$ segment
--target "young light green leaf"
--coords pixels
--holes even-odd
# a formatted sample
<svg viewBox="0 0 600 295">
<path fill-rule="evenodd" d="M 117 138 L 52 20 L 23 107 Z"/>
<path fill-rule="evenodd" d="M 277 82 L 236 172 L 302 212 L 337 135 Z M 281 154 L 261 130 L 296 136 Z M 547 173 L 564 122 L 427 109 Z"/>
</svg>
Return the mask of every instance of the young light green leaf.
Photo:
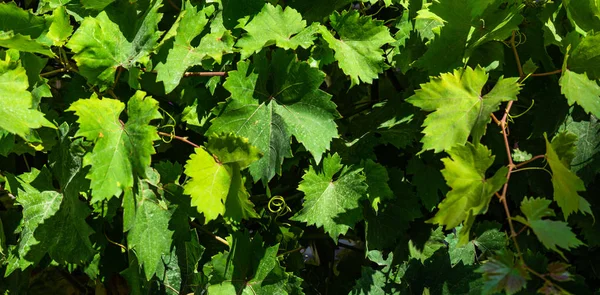
<svg viewBox="0 0 600 295">
<path fill-rule="evenodd" d="M 586 112 L 598 117 L 600 116 L 600 86 L 598 86 L 597 82 L 589 79 L 587 73 L 579 74 L 570 70 L 566 70 L 563 74 L 559 81 L 561 88 L 561 93 L 564 94 L 568 101 L 569 105 L 576 103 L 583 108 Z"/>
<path fill-rule="evenodd" d="M 150 52 L 154 47 L 161 33 L 158 29 L 158 24 L 162 17 L 158 10 L 161 6 L 161 1 L 153 0 L 144 17 L 135 24 L 134 35 L 131 41 L 124 35 L 118 24 L 112 21 L 106 11 L 102 11 L 95 17 L 86 17 L 83 21 L 66 46 L 75 53 L 73 57 L 79 68 L 79 73 L 87 79 L 89 83 L 100 86 L 102 90 L 114 83 L 114 77 L 118 68 L 130 69 L 140 63 L 146 63 Z"/>
<path fill-rule="evenodd" d="M 493 195 L 504 185 L 508 171 L 507 167 L 502 167 L 496 172 L 492 178 L 486 179 L 485 173 L 492 165 L 495 157 L 491 155 L 491 151 L 481 144 L 475 145 L 468 143 L 464 146 L 457 146 L 447 152 L 451 157 L 442 159 L 445 166 L 442 173 L 448 185 L 452 189 L 438 206 L 439 210 L 428 222 L 445 225 L 447 229 L 455 228 L 462 222 L 464 223 L 459 235 L 459 245 L 464 245 L 469 239 L 470 228 L 476 216 L 485 213 Z"/>
<path fill-rule="evenodd" d="M 566 259 L 563 253 L 558 247 L 568 250 L 579 246 L 583 244 L 576 236 L 566 222 L 549 220 L 542 218 L 554 216 L 554 211 L 548 207 L 551 203 L 549 199 L 538 198 L 523 198 L 520 208 L 526 218 L 518 216 L 513 219 L 530 227 L 545 247 L 556 252 Z"/>
<path fill-rule="evenodd" d="M 253 180 L 267 182 L 280 170 L 284 157 L 291 157 L 290 138 L 292 134 L 312 154 L 316 161 L 320 161 L 322 155 L 329 147 L 331 139 L 338 137 L 336 126 L 333 120 L 337 114 L 328 94 L 319 89 L 325 74 L 303 62 L 298 62 L 295 55 L 279 50 L 274 52 L 269 67 L 264 59 L 253 69 L 248 61 L 238 62 L 238 70 L 230 72 L 224 86 L 231 94 L 231 98 L 222 107 L 222 112 L 212 123 L 206 134 L 233 132 L 237 136 L 246 137 L 264 156 L 249 167 Z M 271 74 L 273 78 L 273 90 L 267 90 L 267 79 Z"/>
<path fill-rule="evenodd" d="M 319 27 L 322 37 L 335 52 L 335 58 L 338 62 L 339 66 L 346 75 L 350 76 L 352 86 L 357 85 L 361 82 L 372 83 L 384 69 L 384 60 L 382 46 L 396 41 L 390 34 L 388 28 L 383 25 L 383 22 L 375 20 L 367 16 L 360 16 L 359 12 L 355 10 L 350 11 L 334 12 L 330 17 L 331 24 L 340 39 L 335 38 L 333 34 L 323 26 Z"/>
<path fill-rule="evenodd" d="M 308 224 L 323 228 L 329 234 L 331 238 L 337 241 L 339 235 L 344 234 L 357 222 L 362 218 L 361 213 L 362 210 L 359 202 L 366 196 L 367 189 L 366 178 L 361 170 L 343 166 L 339 155 L 335 154 L 327 157 L 323 160 L 322 170 L 318 171 L 314 166 L 310 166 L 309 170 L 304 174 L 303 179 L 297 189 L 305 193 L 305 198 L 302 210 L 295 215 L 292 220 L 304 222 Z M 339 174 L 334 181 L 333 176 Z"/>
<path fill-rule="evenodd" d="M 318 26 L 314 25 L 306 27 L 306 21 L 302 20 L 302 15 L 289 6 L 284 9 L 280 5 L 274 6 L 268 3 L 263 6 L 262 10 L 248 23 L 242 28 L 247 32 L 235 45 L 241 49 L 241 59 L 244 59 L 255 53 L 259 52 L 263 47 L 274 44 L 278 47 L 285 49 L 307 48 L 312 45 Z"/>
<path fill-rule="evenodd" d="M 216 219 L 219 215 L 223 215 L 225 211 L 225 203 L 230 189 L 232 177 L 230 171 L 227 171 L 227 167 L 222 164 L 217 162 L 211 155 L 202 148 L 196 148 L 195 153 L 191 155 L 185 167 L 185 174 L 192 178 L 186 185 L 184 193 L 191 196 L 191 205 L 197 207 L 198 213 L 203 213 L 207 221 Z"/>
<path fill-rule="evenodd" d="M 546 159 L 552 171 L 552 183 L 554 190 L 554 199 L 562 210 L 565 220 L 572 213 L 579 211 L 590 213 L 590 211 L 584 208 L 589 208 L 589 203 L 578 194 L 579 191 L 585 191 L 585 187 L 583 181 L 573 172 L 567 167 L 571 161 L 563 162 L 555 150 L 559 146 L 554 144 L 556 138 L 560 138 L 558 136 L 553 139 L 553 144 L 550 143 L 546 136 Z"/>
<path fill-rule="evenodd" d="M 73 32 L 73 28 L 70 23 L 70 17 L 64 7 L 58 7 L 53 11 L 52 18 L 52 22 L 49 28 L 49 31 L 47 35 L 52 41 L 54 46 L 63 46 L 66 42 Z"/>
<path fill-rule="evenodd" d="M 100 100 L 95 94 L 89 99 L 81 99 L 73 103 L 67 111 L 74 111 L 77 116 L 80 127 L 75 136 L 81 136 L 95 143 L 93 151 L 85 155 L 83 162 L 84 166 L 92 165 L 90 171 L 86 177 L 91 180 L 92 196 L 92 202 L 104 200 L 121 194 L 123 189 L 133 187 L 134 176 L 144 177 L 146 168 L 150 166 L 151 156 L 155 151 L 152 143 L 159 138 L 156 132 L 156 127 L 149 125 L 150 121 L 161 118 L 158 108 L 158 102 L 151 97 L 147 97 L 145 92 L 139 91 L 129 100 L 127 109 L 128 115 L 127 123 L 120 122 L 119 117 L 124 108 L 124 104 L 118 100 L 105 98 Z"/>
<path fill-rule="evenodd" d="M 190 195 L 192 206 L 196 206 L 199 213 L 203 213 L 207 222 L 213 220 L 222 215 L 235 221 L 257 217 L 252 204 L 249 200 L 249 195 L 243 184 L 243 180 L 240 174 L 240 170 L 248 166 L 260 158 L 260 154 L 256 148 L 250 145 L 247 139 L 228 134 L 209 136 L 207 147 L 213 154 L 212 155 L 202 148 L 196 148 L 195 153 L 191 155 L 185 167 L 185 174 L 192 178 L 186 185 L 184 193 Z"/>
<path fill-rule="evenodd" d="M 438 77 L 433 78 L 427 83 L 421 85 L 421 89 L 415 91 L 414 95 L 408 98 L 407 101 L 427 112 L 431 112 L 424 121 L 423 151 L 432 149 L 435 153 L 452 148 L 456 145 L 462 145 L 466 143 L 469 135 L 473 135 L 473 141 L 478 143 L 486 131 L 487 124 L 491 121 L 490 114 L 498 109 L 501 102 L 516 100 L 520 89 L 520 85 L 517 78 L 500 78 L 492 90 L 486 94 L 482 96 L 482 90 L 488 79 L 488 75 L 483 68 L 479 67 L 475 69 L 468 67 L 464 70 L 456 70 L 452 73 L 445 73 Z"/>
<path fill-rule="evenodd" d="M 18 135 L 24 139 L 27 139 L 30 133 L 30 129 L 34 129 L 44 127 L 56 128 L 52 123 L 47 120 L 42 112 L 32 108 L 33 100 L 32 94 L 28 91 L 29 85 L 27 74 L 24 68 L 19 61 L 12 60 L 8 53 L 3 61 L 0 57 L 0 106 L 0 128 Z"/>
<path fill-rule="evenodd" d="M 518 148 L 513 150 L 512 155 L 511 153 L 514 162 L 524 162 L 530 160 L 533 156 L 529 153 L 526 151 L 522 151 Z"/>
</svg>

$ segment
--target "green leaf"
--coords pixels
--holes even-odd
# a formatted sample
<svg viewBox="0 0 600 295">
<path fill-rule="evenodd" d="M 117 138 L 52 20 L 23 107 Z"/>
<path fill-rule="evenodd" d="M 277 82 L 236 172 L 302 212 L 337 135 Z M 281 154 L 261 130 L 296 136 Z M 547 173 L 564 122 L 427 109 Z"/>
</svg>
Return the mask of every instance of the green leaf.
<svg viewBox="0 0 600 295">
<path fill-rule="evenodd" d="M 66 42 L 73 32 L 73 28 L 70 23 L 70 18 L 65 8 L 63 7 L 59 7 L 54 10 L 52 16 L 52 23 L 49 28 L 49 31 L 47 35 L 52 41 L 54 46 L 63 46 Z"/>
<path fill-rule="evenodd" d="M 412 176 L 412 184 L 416 187 L 416 191 L 423 205 L 429 212 L 433 211 L 439 202 L 440 194 L 445 194 L 448 190 L 445 182 L 439 168 L 432 165 L 427 164 L 417 157 L 412 157 L 409 161 L 406 169 L 406 173 Z"/>
<path fill-rule="evenodd" d="M 261 237 L 257 236 L 252 239 L 244 232 L 238 232 L 233 235 L 231 250 L 215 255 L 209 263 L 204 266 L 204 273 L 209 277 L 208 286 L 208 294 L 299 294 L 291 282 L 299 279 L 292 274 L 285 272 L 284 268 L 280 266 L 277 257 L 279 245 L 269 247 L 263 244 Z"/>
<path fill-rule="evenodd" d="M 463 227 L 459 234 L 459 245 L 463 245 L 470 240 L 469 232 L 476 215 L 484 214 L 486 211 L 493 195 L 505 184 L 508 170 L 505 166 L 501 168 L 490 178 L 486 179 L 486 171 L 491 167 L 495 158 L 485 146 L 468 144 L 464 146 L 458 146 L 448 151 L 450 158 L 441 159 L 445 166 L 442 172 L 447 184 L 452 189 L 438 206 L 439 210 L 428 222 L 445 225 L 447 229 L 455 228 L 463 221 Z"/>
<path fill-rule="evenodd" d="M 0 105 L 3 105 L 0 109 L 0 128 L 18 135 L 24 139 L 27 139 L 30 133 L 30 129 L 36 129 L 42 127 L 56 128 L 52 123 L 45 118 L 43 113 L 33 108 L 33 98 L 31 94 L 27 89 L 29 88 L 28 78 L 24 67 L 22 67 L 21 62 L 11 60 L 10 56 L 7 54 L 4 60 L 0 59 Z"/>
<path fill-rule="evenodd" d="M 504 291 L 508 294 L 513 294 L 524 288 L 530 278 L 528 273 L 524 267 L 510 251 L 501 251 L 496 258 L 491 258 L 476 271 L 483 274 L 485 282 L 484 288 L 486 292 L 490 293 L 500 292 Z"/>
<path fill-rule="evenodd" d="M 445 240 L 448 244 L 448 253 L 450 257 L 450 262 L 453 267 L 461 262 L 465 265 L 473 265 L 475 262 L 475 247 L 474 243 L 468 243 L 463 245 L 459 245 L 459 237 L 456 233 L 451 233 L 446 236 Z M 457 231 L 461 230 L 459 225 L 459 227 L 457 227 Z"/>
<path fill-rule="evenodd" d="M 351 86 L 358 85 L 361 81 L 365 83 L 371 84 L 384 69 L 383 45 L 395 42 L 395 40 L 390 34 L 388 28 L 384 26 L 382 22 L 366 16 L 360 16 L 359 12 L 355 10 L 350 11 L 334 12 L 330 17 L 331 25 L 340 39 L 335 38 L 333 34 L 323 26 L 319 28 L 323 38 L 334 51 L 339 66 L 351 80 Z"/>
<path fill-rule="evenodd" d="M 579 33 L 585 34 L 591 30 L 600 30 L 600 5 L 597 1 L 591 0 L 564 0 L 563 3 L 567 13 L 569 21 L 572 23 Z"/>
<path fill-rule="evenodd" d="M 301 47 L 306 49 L 312 45 L 318 26 L 314 25 L 307 28 L 306 23 L 300 14 L 294 9 L 286 6 L 285 10 L 280 6 L 274 6 L 268 3 L 263 6 L 261 11 L 248 23 L 243 28 L 247 33 L 240 38 L 235 46 L 241 48 L 241 59 L 246 59 L 251 55 L 258 52 L 264 47 L 273 44 L 286 50 Z"/>
<path fill-rule="evenodd" d="M 564 129 L 576 135 L 577 137 L 576 143 L 575 155 L 570 164 L 573 171 L 576 172 L 590 163 L 595 155 L 600 151 L 600 136 L 598 136 L 600 132 L 600 124 L 595 116 L 590 116 L 589 120 L 576 122 L 572 118 L 568 118 Z"/>
<path fill-rule="evenodd" d="M 120 121 L 119 117 L 124 108 L 124 104 L 118 100 L 105 98 L 100 100 L 95 94 L 89 99 L 81 99 L 73 103 L 67 111 L 74 111 L 78 117 L 79 129 L 75 136 L 84 138 L 95 143 L 93 151 L 86 154 L 83 160 L 84 166 L 92 165 L 90 171 L 86 177 L 91 180 L 92 196 L 92 202 L 107 200 L 114 196 L 119 196 L 124 189 L 133 187 L 134 176 L 144 177 L 146 168 L 150 166 L 151 155 L 155 153 L 152 143 L 159 138 L 156 132 L 156 127 L 149 125 L 150 121 L 161 118 L 158 108 L 158 102 L 151 97 L 147 97 L 145 92 L 137 91 L 129 101 L 127 109 L 128 117 L 127 124 Z"/>
<path fill-rule="evenodd" d="M 158 30 L 158 24 L 162 17 L 158 10 L 161 6 L 161 1 L 153 0 L 148 10 L 139 21 L 134 24 L 134 35 L 129 38 L 121 31 L 120 25 L 112 21 L 106 11 L 102 11 L 95 17 L 86 17 L 83 21 L 66 46 L 75 53 L 73 57 L 79 68 L 79 73 L 87 79 L 89 83 L 100 86 L 101 89 L 105 89 L 114 83 L 114 77 L 118 68 L 130 69 L 138 65 L 146 63 L 150 52 L 154 47 L 161 34 Z"/>
<path fill-rule="evenodd" d="M 570 214 L 579 211 L 590 213 L 590 211 L 585 209 L 585 207 L 589 208 L 589 203 L 578 194 L 579 191 L 585 191 L 585 187 L 583 181 L 567 166 L 570 161 L 563 162 L 555 150 L 557 146 L 554 144 L 557 137 L 560 142 L 560 135 L 554 138 L 551 144 L 546 138 L 546 159 L 552 171 L 552 183 L 554 191 L 554 199 L 562 210 L 565 220 L 567 219 Z"/>
<path fill-rule="evenodd" d="M 600 114 L 600 86 L 598 86 L 597 82 L 589 79 L 586 73 L 580 74 L 567 70 L 563 74 L 559 81 L 561 88 L 561 93 L 564 94 L 568 101 L 569 105 L 576 103 L 583 108 L 586 112 L 598 117 Z"/>
<path fill-rule="evenodd" d="M 354 169 L 351 167 L 344 167 L 341 163 L 341 158 L 336 153 L 335 155 L 326 157 L 323 161 L 322 169 L 319 172 L 314 166 L 310 166 L 308 171 L 304 175 L 297 189 L 305 193 L 305 198 L 302 210 L 295 215 L 292 220 L 304 222 L 310 225 L 321 227 L 336 241 L 339 235 L 344 234 L 357 222 L 361 220 L 361 211 L 360 200 L 366 196 L 367 190 L 366 178 L 360 169 Z"/>
<path fill-rule="evenodd" d="M 290 140 L 291 134 L 310 152 L 318 163 L 322 155 L 329 147 L 331 139 L 338 137 L 336 126 L 333 120 L 337 114 L 328 94 L 319 89 L 325 74 L 303 62 L 298 62 L 295 55 L 279 50 L 274 52 L 271 63 L 268 68 L 264 60 L 257 60 L 257 68 L 251 69 L 249 62 L 239 62 L 237 71 L 230 71 L 224 86 L 231 94 L 231 98 L 223 105 L 219 116 L 213 122 L 206 134 L 233 132 L 236 136 L 246 137 L 264 156 L 250 166 L 250 172 L 255 181 L 261 180 L 267 183 L 276 173 L 280 173 L 283 157 L 291 157 Z M 268 71 L 272 73 L 273 88 L 270 92 L 266 87 Z"/>
<path fill-rule="evenodd" d="M 204 35 L 201 39 L 200 44 L 196 47 L 192 45 L 192 41 L 197 38 L 202 33 L 209 21 L 209 19 L 214 13 L 214 6 L 207 6 L 199 10 L 187 0 L 176 21 L 163 39 L 160 53 L 168 51 L 165 61 L 158 62 L 156 66 L 157 76 L 157 81 L 162 81 L 165 87 L 165 92 L 169 93 L 174 90 L 179 83 L 185 72 L 189 68 L 196 65 L 200 65 L 206 58 L 211 57 L 220 63 L 222 55 L 233 51 L 233 38 L 230 31 L 226 30 L 222 27 L 215 26 L 211 26 L 211 33 Z M 170 37 L 174 38 L 165 43 Z"/>
<path fill-rule="evenodd" d="M 419 17 L 427 16 L 433 25 L 438 25 L 442 21 L 444 26 L 433 28 L 433 40 L 428 44 L 428 48 L 424 55 L 416 62 L 418 66 L 427 70 L 429 74 L 434 75 L 448 71 L 462 65 L 463 58 L 469 58 L 476 48 L 490 41 L 502 41 L 508 38 L 514 30 L 518 30 L 518 25 L 524 20 L 520 12 L 524 4 L 508 4 L 504 2 L 462 0 L 458 1 L 435 1 L 424 11 L 419 11 Z"/>
<path fill-rule="evenodd" d="M 366 181 L 368 185 L 368 198 L 374 210 L 377 211 L 380 203 L 385 200 L 393 197 L 393 193 L 388 184 L 389 178 L 387 171 L 384 166 L 377 163 L 370 159 L 362 162 L 361 165 L 363 167 L 366 177 Z"/>
<path fill-rule="evenodd" d="M 196 148 L 185 166 L 185 174 L 191 177 L 190 181 L 186 183 L 184 193 L 190 195 L 192 206 L 196 206 L 199 213 L 203 213 L 206 221 L 215 220 L 220 214 L 238 221 L 242 219 L 246 219 L 257 216 L 249 199 L 249 195 L 245 188 L 239 171 L 259 159 L 260 155 L 256 148 L 250 145 L 246 139 L 228 134 L 217 136 L 210 136 L 207 147 L 213 154 L 212 155 L 202 148 Z"/>
<path fill-rule="evenodd" d="M 169 254 L 172 240 L 173 231 L 169 229 L 169 222 L 171 218 L 171 213 L 158 200 L 151 189 L 148 189 L 146 184 L 140 184 L 140 190 L 137 196 L 135 220 L 133 227 L 127 235 L 128 248 L 135 252 L 140 264 L 143 268 L 146 279 L 150 280 L 156 271 L 162 257 Z"/>
<path fill-rule="evenodd" d="M 514 162 L 524 162 L 530 160 L 533 156 L 529 153 L 526 151 L 521 151 L 521 150 L 517 148 L 518 149 L 514 149 L 511 154 Z"/>
<path fill-rule="evenodd" d="M 491 121 L 490 114 L 498 109 L 501 102 L 516 100 L 520 89 L 520 85 L 517 78 L 500 78 L 492 90 L 483 96 L 482 90 L 488 79 L 488 75 L 480 66 L 475 69 L 468 67 L 464 70 L 456 70 L 452 73 L 445 73 L 438 77 L 433 78 L 427 83 L 421 85 L 421 89 L 415 91 L 414 95 L 408 98 L 407 101 L 427 112 L 431 112 L 424 121 L 423 151 L 432 149 L 436 153 L 466 143 L 469 135 L 473 135 L 473 142 L 478 143 L 486 131 L 487 124 Z"/>
<path fill-rule="evenodd" d="M 0 4 L 0 18 L 3 22 L 0 22 L 0 47 L 4 47 L 14 49 L 25 52 L 29 52 L 38 53 L 53 57 L 54 54 L 49 47 L 53 44 L 50 36 L 46 36 L 50 22 L 42 16 L 38 16 L 29 11 L 24 10 L 18 7 L 15 2 L 5 2 Z"/>
<path fill-rule="evenodd" d="M 591 33 L 584 37 L 576 47 L 570 53 L 567 62 L 569 70 L 582 74 L 586 73 L 593 80 L 600 79 L 600 50 L 597 45 L 600 41 L 600 31 L 595 33 Z"/>
<path fill-rule="evenodd" d="M 514 220 L 518 221 L 530 227 L 545 247 L 556 252 L 566 259 L 562 251 L 558 247 L 568 250 L 579 246 L 583 244 L 576 236 L 566 222 L 549 220 L 542 218 L 554 216 L 554 211 L 548 207 L 552 201 L 541 198 L 529 198 L 525 197 L 521 203 L 520 209 L 526 217 L 526 219 L 520 216 L 515 217 Z"/>
</svg>

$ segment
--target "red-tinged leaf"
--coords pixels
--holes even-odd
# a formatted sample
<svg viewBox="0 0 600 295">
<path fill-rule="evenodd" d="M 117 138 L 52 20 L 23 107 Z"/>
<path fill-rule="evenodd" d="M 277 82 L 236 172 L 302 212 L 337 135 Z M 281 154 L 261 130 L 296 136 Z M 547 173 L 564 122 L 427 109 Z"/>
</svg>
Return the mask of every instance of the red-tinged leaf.
<svg viewBox="0 0 600 295">
<path fill-rule="evenodd" d="M 551 277 L 555 280 L 561 282 L 568 281 L 572 280 L 571 274 L 568 272 L 568 268 L 570 265 L 560 262 L 553 262 L 548 265 L 547 269 L 549 273 L 550 277 Z"/>
<path fill-rule="evenodd" d="M 530 278 L 529 275 L 522 264 L 517 260 L 512 252 L 508 251 L 501 251 L 498 257 L 492 258 L 480 267 L 477 271 L 482 273 L 485 281 L 484 290 L 489 293 L 496 292 L 500 292 L 504 291 L 508 294 L 513 294 L 525 287 L 527 282 Z"/>
</svg>

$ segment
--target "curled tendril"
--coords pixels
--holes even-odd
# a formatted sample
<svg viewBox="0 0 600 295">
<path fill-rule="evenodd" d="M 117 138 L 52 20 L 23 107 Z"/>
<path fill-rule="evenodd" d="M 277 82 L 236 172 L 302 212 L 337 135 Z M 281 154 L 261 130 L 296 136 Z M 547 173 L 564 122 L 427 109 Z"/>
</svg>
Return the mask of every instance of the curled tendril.
<svg viewBox="0 0 600 295">
<path fill-rule="evenodd" d="M 533 106 L 535 101 L 533 100 L 532 99 L 531 104 L 527 109 L 528 110 L 526 110 L 520 114 L 516 115 L 512 115 L 508 114 L 509 118 L 511 119 L 520 117 L 524 115 L 528 112 L 530 111 Z"/>
<path fill-rule="evenodd" d="M 524 33 L 520 31 L 517 31 L 515 35 L 519 37 L 518 38 L 515 43 L 515 47 L 517 47 L 527 42 L 527 35 Z M 502 42 L 505 46 L 510 47 L 510 41 L 504 41 Z"/>
<path fill-rule="evenodd" d="M 175 127 L 176 127 L 175 123 L 176 121 L 172 115 L 168 112 L 162 108 L 159 107 L 159 109 L 171 119 L 174 124 L 168 124 L 160 126 L 157 127 L 160 128 L 171 128 L 171 130 L 169 133 L 171 136 L 167 138 L 161 136 L 161 140 L 165 143 L 169 143 L 172 141 L 175 134 Z"/>
<path fill-rule="evenodd" d="M 268 205 L 268 210 L 272 213 L 276 215 L 276 218 L 280 217 L 288 213 L 292 212 L 292 211 L 289 206 L 288 207 L 285 201 L 285 200 L 282 196 L 274 196 L 269 200 Z"/>
</svg>

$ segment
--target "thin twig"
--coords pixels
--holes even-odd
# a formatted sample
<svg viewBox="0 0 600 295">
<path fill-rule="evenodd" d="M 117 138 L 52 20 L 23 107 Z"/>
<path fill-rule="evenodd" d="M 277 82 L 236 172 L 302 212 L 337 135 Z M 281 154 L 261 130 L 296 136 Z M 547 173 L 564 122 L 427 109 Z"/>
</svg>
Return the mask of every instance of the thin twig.
<svg viewBox="0 0 600 295">
<path fill-rule="evenodd" d="M 172 0 L 168 0 L 168 2 L 175 10 L 179 11 L 181 10 Z"/>
<path fill-rule="evenodd" d="M 184 75 L 184 77 L 196 76 L 207 77 L 222 76 L 226 76 L 227 74 L 227 72 L 185 72 Z"/>
<path fill-rule="evenodd" d="M 523 263 L 524 268 L 529 272 L 533 274 L 541 279 L 546 283 L 557 288 L 563 293 L 560 294 L 570 294 L 570 293 L 558 285 L 551 281 L 546 278 L 545 276 L 538 273 L 534 270 L 530 268 L 530 267 Z"/>
<path fill-rule="evenodd" d="M 518 53 L 516 49 L 515 41 L 515 37 L 516 31 L 513 31 L 512 34 L 510 42 L 511 47 L 516 60 L 518 70 L 520 78 L 523 79 L 525 76 L 522 67 L 520 59 Z"/>
<path fill-rule="evenodd" d="M 542 73 L 536 74 L 532 74 L 529 76 L 536 77 L 548 76 L 562 73 L 562 69 L 559 69 L 554 71 Z"/>
<path fill-rule="evenodd" d="M 516 170 L 517 169 L 534 161 L 538 159 L 545 158 L 545 155 L 538 155 L 526 161 L 515 165 Z"/>
<path fill-rule="evenodd" d="M 199 148 L 200 146 L 188 140 L 187 137 L 183 137 L 177 136 L 173 134 L 157 131 L 158 135 L 171 138 L 172 139 L 176 139 L 186 143 L 196 148 Z"/>
<path fill-rule="evenodd" d="M 300 251 L 301 250 L 305 248 L 302 247 L 298 247 L 300 248 L 293 249 L 282 253 L 277 255 L 278 257 L 282 257 L 288 254 L 289 254 Z"/>
<path fill-rule="evenodd" d="M 195 228 L 199 229 L 205 233 L 209 235 L 218 241 L 229 247 L 230 245 L 226 240 L 218 236 L 207 230 L 195 222 L 191 221 L 189 223 Z"/>
<path fill-rule="evenodd" d="M 491 117 L 495 123 L 499 126 L 501 125 L 501 123 L 493 113 L 491 113 Z"/>
<path fill-rule="evenodd" d="M 52 75 L 64 72 L 68 71 L 67 70 L 66 68 L 62 68 L 54 70 L 48 72 L 42 73 L 39 75 L 42 77 L 52 76 Z"/>
</svg>

